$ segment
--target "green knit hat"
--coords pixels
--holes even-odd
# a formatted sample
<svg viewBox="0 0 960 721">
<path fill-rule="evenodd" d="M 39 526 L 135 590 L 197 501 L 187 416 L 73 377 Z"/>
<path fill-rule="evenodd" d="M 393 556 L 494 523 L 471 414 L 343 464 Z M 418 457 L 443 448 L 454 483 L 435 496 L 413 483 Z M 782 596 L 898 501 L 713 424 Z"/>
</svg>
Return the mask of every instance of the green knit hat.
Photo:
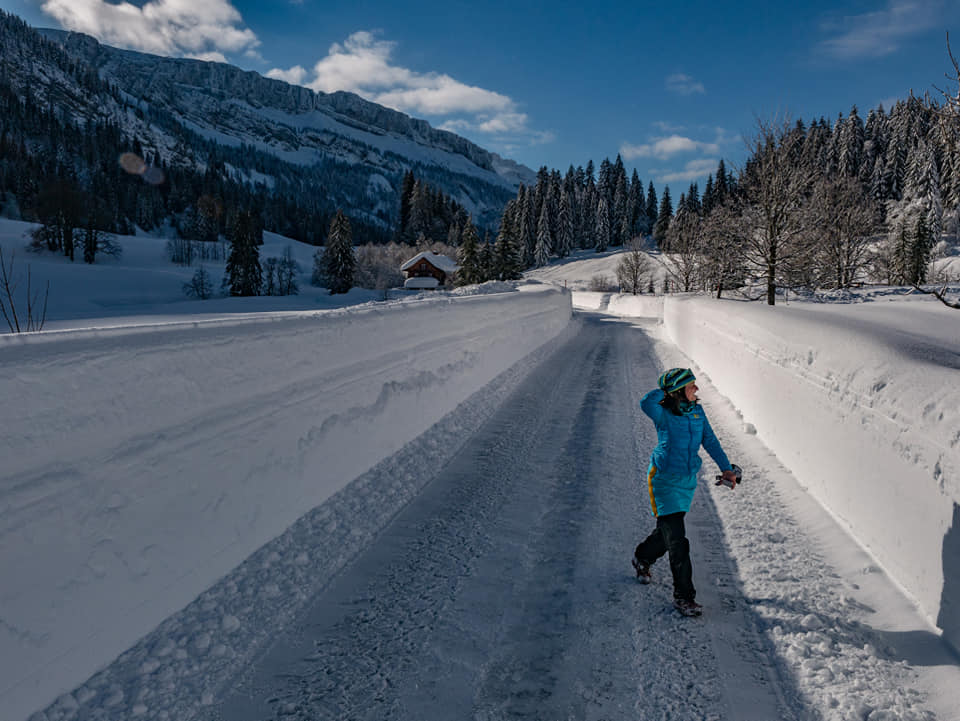
<svg viewBox="0 0 960 721">
<path fill-rule="evenodd" d="M 682 368 L 673 368 L 666 371 L 659 377 L 658 384 L 659 388 L 667 394 L 672 393 L 695 381 L 695 376 L 690 369 Z"/>
</svg>

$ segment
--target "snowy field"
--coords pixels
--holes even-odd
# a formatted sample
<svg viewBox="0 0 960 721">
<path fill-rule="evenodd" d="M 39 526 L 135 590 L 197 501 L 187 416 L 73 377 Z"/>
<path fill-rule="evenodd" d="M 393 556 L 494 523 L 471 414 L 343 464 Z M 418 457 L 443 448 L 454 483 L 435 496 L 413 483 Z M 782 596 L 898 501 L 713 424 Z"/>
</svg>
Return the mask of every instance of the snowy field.
<svg viewBox="0 0 960 721">
<path fill-rule="evenodd" d="M 256 717 L 337 718 L 330 703 L 378 718 L 444 718 L 441 702 L 479 718 L 520 718 L 533 710 L 523 699 L 546 693 L 552 712 L 573 718 L 858 719 L 960 719 L 958 660 L 943 636 L 960 646 L 960 421 L 960 314 L 925 296 L 864 292 L 841 303 L 795 302 L 772 309 L 742 301 L 581 293 L 598 273 L 615 277 L 616 254 L 579 258 L 527 274 L 530 279 L 575 289 L 573 323 L 569 295 L 538 284 L 488 288 L 488 293 L 405 297 L 382 302 L 360 292 L 334 299 L 304 283 L 298 297 L 187 301 L 179 289 L 193 271 L 166 264 L 159 239 L 134 238 L 120 261 L 93 267 L 17 252 L 37 280 L 51 279 L 50 332 L 28 337 L 0 336 L 3 466 L 0 482 L 0 717 L 4 721 L 76 719 L 253 719 L 244 694 L 263 687 L 277 703 Z M 708 608 L 702 623 L 665 616 L 669 587 L 610 586 L 648 522 L 636 478 L 653 439 L 635 403 L 665 365 L 693 365 L 705 404 L 728 454 L 746 470 L 747 481 L 733 492 L 712 486 L 709 462 L 689 522 L 700 598 Z M 325 700 L 311 692 L 330 677 L 301 669 L 273 688 L 316 628 L 326 628 L 311 663 L 342 678 Z M 24 224 L 0 221 L 3 252 L 22 247 Z M 450 684 L 393 686 L 424 667 Z M 596 491 L 569 497 L 572 480 L 597 479 Z M 307 273 L 314 249 L 291 244 Z M 287 241 L 271 237 L 264 255 L 280 255 Z M 404 571 L 384 579 L 382 554 Z"/>
</svg>

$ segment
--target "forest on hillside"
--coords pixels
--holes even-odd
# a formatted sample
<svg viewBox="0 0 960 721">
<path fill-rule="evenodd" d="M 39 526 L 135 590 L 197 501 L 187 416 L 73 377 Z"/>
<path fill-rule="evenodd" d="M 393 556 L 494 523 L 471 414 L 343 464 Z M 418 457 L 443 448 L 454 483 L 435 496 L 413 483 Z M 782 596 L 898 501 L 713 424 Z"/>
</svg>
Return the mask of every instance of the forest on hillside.
<svg viewBox="0 0 960 721">
<path fill-rule="evenodd" d="M 591 161 L 586 168 L 570 168 L 565 176 L 542 167 L 535 187 L 521 189 L 505 210 L 497 241 L 513 245 L 525 268 L 539 266 L 578 249 L 592 248 L 601 251 L 627 244 L 662 251 L 671 270 L 668 290 L 691 291 L 740 286 L 748 276 L 765 280 L 770 302 L 777 288 L 846 288 L 866 280 L 894 284 L 922 284 L 930 281 L 930 262 L 957 240 L 960 203 L 960 127 L 955 106 L 912 97 L 887 112 L 881 107 L 870 111 L 865 122 L 855 108 L 834 122 L 775 119 L 758 123 L 744 167 L 731 173 L 722 160 L 702 190 L 693 182 L 674 204 L 668 185 L 658 199 L 652 181 L 645 190 L 635 171 L 628 181 L 621 159 L 603 161 L 595 178 Z"/>
<path fill-rule="evenodd" d="M 931 261 L 955 247 L 960 221 L 960 97 L 943 92 L 941 102 L 926 95 L 897 102 L 889 112 L 881 106 L 870 111 L 864 121 L 855 107 L 831 123 L 823 118 L 810 122 L 780 118 L 759 121 L 749 140 L 749 153 L 744 166 L 731 172 L 722 160 L 701 191 L 694 182 L 674 201 L 668 185 L 658 197 L 651 181 L 645 189 L 635 170 L 628 180 L 621 158 L 603 160 L 595 174 L 593 162 L 565 173 L 541 167 L 535 187 L 521 188 L 505 209 L 496 242 L 510 247 L 523 268 L 540 266 L 582 248 L 601 250 L 629 244 L 635 251 L 660 250 L 670 273 L 662 291 L 721 291 L 751 282 L 764 285 L 767 301 L 772 304 L 778 288 L 846 288 L 865 282 L 915 286 L 948 279 L 931 277 Z M 619 280 L 633 292 L 651 291 L 649 272 L 634 268 Z M 960 69 L 950 52 L 960 85 Z M 636 252 L 629 262 L 643 264 Z"/>
</svg>

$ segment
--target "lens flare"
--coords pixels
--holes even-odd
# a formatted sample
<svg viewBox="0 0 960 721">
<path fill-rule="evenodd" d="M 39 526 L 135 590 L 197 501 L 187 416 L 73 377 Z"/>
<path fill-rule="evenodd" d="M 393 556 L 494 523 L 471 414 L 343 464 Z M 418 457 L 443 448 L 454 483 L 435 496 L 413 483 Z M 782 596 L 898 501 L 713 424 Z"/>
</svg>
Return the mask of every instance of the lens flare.
<svg viewBox="0 0 960 721">
<path fill-rule="evenodd" d="M 153 166 L 148 166 L 143 159 L 136 154 L 131 152 L 125 152 L 119 156 L 119 164 L 125 171 L 132 175 L 138 175 L 147 183 L 153 185 L 159 185 L 163 183 L 165 179 L 165 174 L 161 169 Z"/>
<path fill-rule="evenodd" d="M 145 168 L 142 174 L 142 177 L 145 182 L 152 185 L 159 185 L 163 183 L 165 179 L 165 173 L 159 168 L 151 166 Z"/>
<path fill-rule="evenodd" d="M 142 175 L 146 169 L 146 165 L 142 158 L 131 152 L 124 152 L 119 159 L 119 163 L 124 170 L 129 173 L 135 175 Z"/>
</svg>

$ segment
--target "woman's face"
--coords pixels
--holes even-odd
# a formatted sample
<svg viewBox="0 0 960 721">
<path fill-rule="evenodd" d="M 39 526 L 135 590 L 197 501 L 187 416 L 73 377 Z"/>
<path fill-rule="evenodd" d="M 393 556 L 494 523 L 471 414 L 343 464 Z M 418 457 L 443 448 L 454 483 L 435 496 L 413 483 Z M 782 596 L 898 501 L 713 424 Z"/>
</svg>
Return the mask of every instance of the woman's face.
<svg viewBox="0 0 960 721">
<path fill-rule="evenodd" d="M 698 386 L 692 382 L 684 387 L 685 397 L 687 401 L 692 403 L 697 400 L 696 394 L 698 390 Z"/>
</svg>

